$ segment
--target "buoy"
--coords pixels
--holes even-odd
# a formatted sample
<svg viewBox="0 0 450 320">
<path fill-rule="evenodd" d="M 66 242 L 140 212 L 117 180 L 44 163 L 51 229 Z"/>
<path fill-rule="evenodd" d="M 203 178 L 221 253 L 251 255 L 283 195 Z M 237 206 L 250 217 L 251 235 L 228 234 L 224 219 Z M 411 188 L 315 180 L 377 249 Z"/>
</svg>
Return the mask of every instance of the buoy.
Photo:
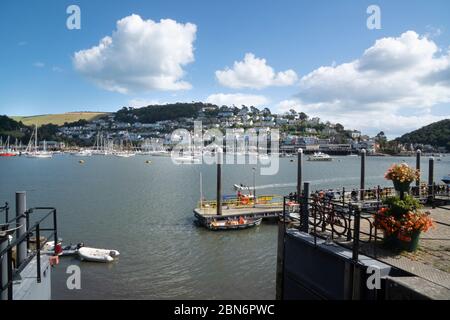
<svg viewBox="0 0 450 320">
<path fill-rule="evenodd" d="M 151 160 L 146 160 L 145 163 L 147 164 L 151 164 Z"/>
<path fill-rule="evenodd" d="M 79 163 L 82 164 L 86 161 L 83 160 L 79 160 Z"/>
</svg>

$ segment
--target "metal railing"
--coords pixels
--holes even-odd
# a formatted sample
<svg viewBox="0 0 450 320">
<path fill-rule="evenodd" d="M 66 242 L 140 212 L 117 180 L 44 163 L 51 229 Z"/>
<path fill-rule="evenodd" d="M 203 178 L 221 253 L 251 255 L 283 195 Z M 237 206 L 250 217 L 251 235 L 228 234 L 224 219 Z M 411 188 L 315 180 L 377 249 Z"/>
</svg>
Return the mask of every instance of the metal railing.
<svg viewBox="0 0 450 320">
<path fill-rule="evenodd" d="M 16 229 L 17 228 L 23 227 L 18 224 L 19 219 L 24 218 L 26 219 L 26 232 L 15 239 L 9 242 L 7 246 L 0 252 L 0 261 L 6 254 L 7 264 L 7 279 L 6 283 L 1 283 L 0 288 L 0 293 L 3 295 L 4 290 L 8 290 L 7 300 L 13 300 L 13 283 L 14 279 L 28 264 L 36 256 L 36 279 L 39 284 L 41 281 L 41 250 L 45 242 L 41 243 L 41 232 L 51 232 L 46 241 L 53 239 L 55 239 L 55 245 L 58 239 L 57 230 L 57 213 L 56 208 L 48 207 L 36 207 L 27 210 L 23 215 L 14 218 L 2 225 L 0 227 L 2 231 L 6 231 L 10 225 L 15 224 Z M 13 267 L 13 251 L 16 247 L 16 254 L 18 246 L 24 242 L 25 240 L 28 254 L 25 260 L 20 262 L 20 264 Z M 30 215 L 40 211 L 45 211 L 42 217 L 41 217 L 30 226 Z M 51 217 L 52 227 L 43 227 L 49 217 Z M 30 239 L 34 235 L 35 239 L 35 245 L 33 250 L 31 250 Z M 17 253 L 15 261 L 17 264 Z M 56 244 L 55 247 L 55 256 L 56 254 Z M 17 234 L 17 230 L 13 231 Z"/>
<path fill-rule="evenodd" d="M 259 207 L 281 207 L 283 204 L 283 196 L 277 195 L 262 195 L 256 197 L 256 204 L 253 197 L 248 197 L 227 197 L 221 201 L 221 206 L 226 206 L 232 208 L 250 208 L 256 205 Z M 217 200 L 205 200 L 198 202 L 198 208 L 207 209 L 212 209 L 216 208 L 217 204 Z"/>
<path fill-rule="evenodd" d="M 0 213 L 4 212 L 5 214 L 5 224 L 7 224 L 9 219 L 9 206 L 8 202 L 5 202 L 5 205 L 1 207 L 0 208 Z"/>
<path fill-rule="evenodd" d="M 317 238 L 330 240 L 338 244 L 351 248 L 353 260 L 357 261 L 360 250 L 360 245 L 364 243 L 376 242 L 384 238 L 377 233 L 377 229 L 374 225 L 372 215 L 382 207 L 382 201 L 377 201 L 371 208 L 362 208 L 361 203 L 342 202 L 328 197 L 322 197 L 314 194 L 307 197 L 303 195 L 300 199 L 300 204 L 292 202 L 291 197 L 284 197 L 283 212 L 283 221 L 288 222 L 290 221 L 291 227 L 310 234 L 314 237 L 314 244 L 317 245 Z"/>
</svg>

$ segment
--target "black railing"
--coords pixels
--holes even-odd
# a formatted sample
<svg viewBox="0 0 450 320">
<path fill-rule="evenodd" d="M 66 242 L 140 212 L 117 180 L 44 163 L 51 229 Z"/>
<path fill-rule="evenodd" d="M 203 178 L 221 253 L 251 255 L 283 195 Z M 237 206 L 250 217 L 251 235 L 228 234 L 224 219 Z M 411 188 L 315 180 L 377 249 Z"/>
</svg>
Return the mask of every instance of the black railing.
<svg viewBox="0 0 450 320">
<path fill-rule="evenodd" d="M 9 219 L 9 206 L 8 202 L 5 202 L 5 205 L 1 207 L 0 208 L 0 213 L 4 212 L 5 216 L 5 219 L 4 217 L 5 224 L 7 224 Z"/>
<path fill-rule="evenodd" d="M 311 234 L 314 238 L 314 244 L 317 244 L 317 238 L 327 239 L 347 247 L 351 247 L 353 259 L 358 259 L 361 244 L 366 244 L 383 239 L 377 235 L 377 230 L 374 225 L 372 216 L 382 205 L 380 200 L 369 208 L 362 208 L 360 203 L 349 203 L 340 201 L 325 197 L 314 195 L 307 197 L 303 195 L 299 204 L 293 203 L 289 197 L 284 197 L 283 221 L 290 222 L 292 227 L 304 232 Z"/>
<path fill-rule="evenodd" d="M 46 241 L 54 239 L 55 243 L 55 256 L 56 254 L 56 244 L 58 240 L 57 231 L 57 213 L 56 208 L 48 207 L 35 207 L 37 208 L 28 209 L 23 215 L 18 216 L 2 225 L 1 226 L 2 230 L 6 231 L 10 225 L 15 224 L 16 231 L 14 231 L 17 235 L 17 229 L 24 226 L 18 224 L 19 219 L 26 217 L 26 231 L 14 240 L 11 241 L 0 253 L 0 260 L 6 255 L 7 261 L 7 279 L 6 283 L 2 283 L 0 287 L 0 293 L 3 295 L 4 290 L 8 290 L 8 300 L 13 300 L 13 283 L 14 279 L 26 266 L 35 256 L 36 258 L 36 279 L 39 284 L 41 281 L 41 249 L 45 243 L 41 243 L 41 232 L 51 232 Z M 16 264 L 13 269 L 13 248 L 18 248 L 25 240 L 27 244 L 27 257 L 17 265 L 18 255 L 16 254 Z M 30 226 L 30 215 L 40 211 L 45 211 L 45 213 L 40 217 Z M 34 235 L 35 239 L 35 246 L 33 250 L 30 250 L 30 237 Z M 53 217 L 51 221 L 52 225 L 51 227 L 43 227 L 49 217 Z"/>
</svg>

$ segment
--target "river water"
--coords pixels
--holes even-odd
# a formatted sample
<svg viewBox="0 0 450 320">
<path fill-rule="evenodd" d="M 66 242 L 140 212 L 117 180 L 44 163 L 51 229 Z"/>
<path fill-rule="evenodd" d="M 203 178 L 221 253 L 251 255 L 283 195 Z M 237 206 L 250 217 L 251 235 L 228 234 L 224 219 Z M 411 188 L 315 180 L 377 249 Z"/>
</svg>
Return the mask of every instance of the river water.
<svg viewBox="0 0 450 320">
<path fill-rule="evenodd" d="M 193 210 L 200 197 L 200 171 L 203 177 L 203 193 L 206 198 L 215 199 L 215 167 L 208 165 L 174 165 L 169 158 L 144 156 L 125 158 L 93 156 L 85 159 L 85 164 L 79 164 L 79 158 L 68 155 L 59 155 L 49 159 L 33 159 L 22 157 L 0 159 L 0 204 L 8 200 L 14 213 L 14 191 L 27 191 L 27 207 L 50 206 L 58 208 L 58 223 L 59 235 L 66 244 L 84 242 L 87 246 L 120 250 L 119 260 L 109 264 L 81 262 L 76 257 L 61 257 L 59 265 L 52 270 L 52 299 L 273 299 L 275 295 L 275 284 L 277 224 L 263 223 L 257 228 L 232 232 L 211 232 L 194 224 Z M 343 187 L 350 188 L 359 186 L 359 157 L 337 157 L 333 162 L 304 162 L 304 179 L 310 181 L 312 189 Z M 287 194 L 295 190 L 296 163 L 282 157 L 278 174 L 273 176 L 256 175 L 257 194 Z M 366 186 L 391 186 L 383 177 L 384 173 L 391 164 L 405 161 L 414 167 L 416 158 L 368 157 L 366 164 Z M 232 184 L 239 183 L 253 185 L 253 165 L 223 165 L 223 194 L 233 194 Z M 68 290 L 66 283 L 68 266 L 74 264 L 81 267 L 81 290 Z M 435 180 L 450 172 L 450 155 L 435 163 Z M 421 166 L 424 173 L 422 179 L 427 180 L 428 160 L 423 158 Z M 152 164 L 144 163 L 151 158 Z"/>
</svg>

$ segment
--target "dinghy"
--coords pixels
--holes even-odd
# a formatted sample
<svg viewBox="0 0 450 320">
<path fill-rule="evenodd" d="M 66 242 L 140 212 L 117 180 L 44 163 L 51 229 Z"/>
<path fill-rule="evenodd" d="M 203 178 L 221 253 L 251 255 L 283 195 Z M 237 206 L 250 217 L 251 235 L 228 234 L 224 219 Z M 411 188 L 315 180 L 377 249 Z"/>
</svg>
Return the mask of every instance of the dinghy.
<svg viewBox="0 0 450 320">
<path fill-rule="evenodd" d="M 78 250 L 78 254 L 82 261 L 83 260 L 97 262 L 112 262 L 115 258 L 119 256 L 119 252 L 117 250 L 99 249 L 87 247 L 83 247 Z"/>
<path fill-rule="evenodd" d="M 247 219 L 239 218 L 241 219 L 227 220 L 213 221 L 208 224 L 207 223 L 207 228 L 211 230 L 217 231 L 218 230 L 234 230 L 245 229 L 257 226 L 261 224 L 262 218 L 257 218 L 255 219 L 251 218 Z"/>
</svg>

